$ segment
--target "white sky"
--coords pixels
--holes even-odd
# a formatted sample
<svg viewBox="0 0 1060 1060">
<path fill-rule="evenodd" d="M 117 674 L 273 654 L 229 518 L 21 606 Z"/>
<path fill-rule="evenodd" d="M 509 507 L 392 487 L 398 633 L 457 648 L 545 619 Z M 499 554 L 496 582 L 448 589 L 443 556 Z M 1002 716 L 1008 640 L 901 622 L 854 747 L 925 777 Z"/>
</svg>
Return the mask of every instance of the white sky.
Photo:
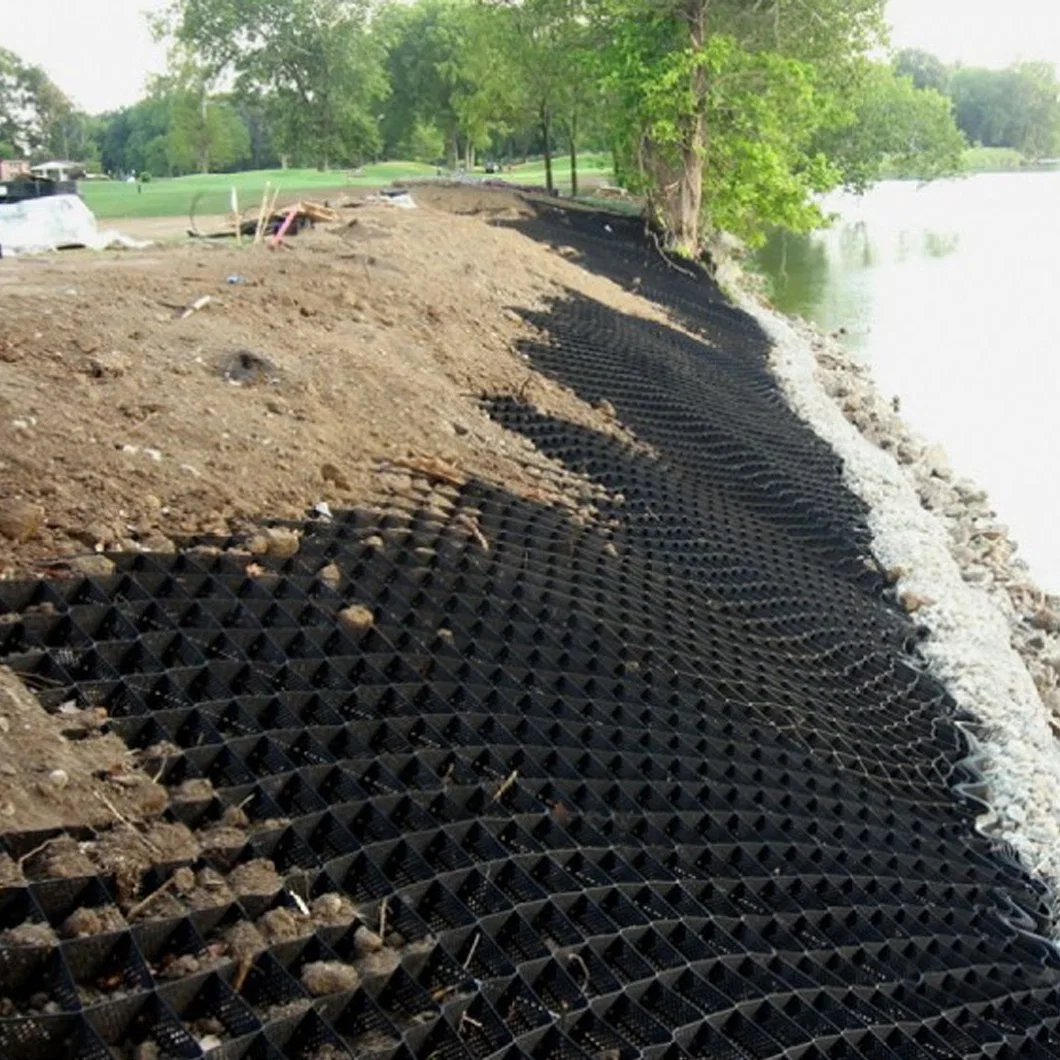
<svg viewBox="0 0 1060 1060">
<path fill-rule="evenodd" d="M 144 13 L 164 9 L 167 0 L 0 0 L 0 46 L 18 54 L 25 62 L 43 67 L 54 82 L 83 109 L 94 113 L 132 103 L 143 95 L 147 75 L 164 71 L 166 50 L 153 42 Z"/>
<path fill-rule="evenodd" d="M 966 65 L 1003 66 L 1017 59 L 1044 60 L 1060 64 L 1060 2 L 1055 0 L 969 0 L 888 0 L 888 18 L 892 26 L 892 42 L 895 47 L 921 47 L 936 54 L 947 62 L 962 60 Z"/>
<path fill-rule="evenodd" d="M 147 75 L 163 71 L 165 51 L 151 40 L 143 13 L 163 7 L 166 0 L 0 0 L 0 43 L 30 63 L 43 66 L 54 81 L 82 107 L 93 113 L 134 102 L 142 94 Z M 947 61 L 962 60 L 967 64 L 1002 66 L 1017 58 L 1044 59 L 1060 63 L 1060 0 L 930 0 L 887 0 L 895 47 L 916 46 L 928 49 Z"/>
</svg>

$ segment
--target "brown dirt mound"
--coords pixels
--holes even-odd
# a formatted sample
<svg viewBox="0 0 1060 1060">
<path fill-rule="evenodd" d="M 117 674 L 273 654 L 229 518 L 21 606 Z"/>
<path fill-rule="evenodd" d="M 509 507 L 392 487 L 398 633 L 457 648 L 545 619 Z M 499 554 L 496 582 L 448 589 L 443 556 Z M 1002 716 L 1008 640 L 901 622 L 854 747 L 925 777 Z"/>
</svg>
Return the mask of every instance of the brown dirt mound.
<svg viewBox="0 0 1060 1060">
<path fill-rule="evenodd" d="M 262 516 L 299 517 L 316 503 L 386 505 L 418 481 L 479 475 L 530 497 L 579 507 L 591 504 L 587 487 L 484 415 L 476 400 L 483 392 L 519 394 L 542 409 L 613 434 L 622 430 L 610 417 L 529 368 L 514 346 L 531 332 L 516 311 L 573 288 L 622 310 L 658 319 L 657 308 L 576 266 L 562 247 L 553 249 L 489 221 L 516 217 L 528 208 L 519 196 L 503 192 L 436 188 L 413 191 L 425 205 L 410 211 L 374 204 L 345 210 L 343 224 L 302 234 L 279 251 L 205 242 L 102 255 L 81 252 L 0 262 L 0 310 L 5 324 L 0 353 L 0 577 L 64 572 L 63 557 L 109 550 L 170 550 L 175 536 L 242 530 Z M 77 564 L 85 572 L 106 573 L 107 562 L 97 557 Z M 185 310 L 208 295 L 210 301 L 189 315 Z"/>
<path fill-rule="evenodd" d="M 50 715 L 9 669 L 0 668 L 0 828 L 5 834 L 113 825 L 117 821 L 139 822 L 162 813 L 168 802 L 166 791 L 132 764 L 127 748 L 117 736 L 109 733 L 71 741 L 64 733 L 69 726 L 63 714 Z M 64 875 L 58 866 L 52 875 Z"/>
</svg>

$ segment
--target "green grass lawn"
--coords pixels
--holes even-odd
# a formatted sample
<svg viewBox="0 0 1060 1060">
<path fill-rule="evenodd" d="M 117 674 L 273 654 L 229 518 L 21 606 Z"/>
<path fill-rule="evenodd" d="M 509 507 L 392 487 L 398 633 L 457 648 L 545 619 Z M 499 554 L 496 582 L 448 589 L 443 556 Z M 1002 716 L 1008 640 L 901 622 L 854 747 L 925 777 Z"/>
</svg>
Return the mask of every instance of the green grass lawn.
<svg viewBox="0 0 1060 1060">
<path fill-rule="evenodd" d="M 585 153 L 578 156 L 578 165 L 579 179 L 590 179 L 596 182 L 609 182 L 611 178 L 611 156 L 606 153 Z M 516 165 L 509 171 L 498 174 L 498 178 L 522 184 L 545 185 L 545 168 L 543 160 L 533 160 L 523 165 Z M 561 154 L 553 158 L 553 178 L 557 187 L 570 188 L 570 163 L 568 154 Z"/>
<path fill-rule="evenodd" d="M 386 185 L 396 180 L 435 175 L 435 167 L 407 162 L 388 162 L 364 167 L 354 175 L 345 170 L 322 171 L 310 169 L 294 170 L 267 170 L 230 174 L 197 175 L 170 179 L 156 179 L 144 184 L 139 192 L 136 185 L 110 181 L 82 182 L 79 187 L 82 197 L 99 219 L 186 216 L 195 196 L 201 195 L 195 209 L 198 216 L 229 213 L 230 189 L 236 186 L 241 209 L 255 208 L 260 204 L 266 182 L 280 188 L 283 198 L 326 198 L 348 188 Z"/>
<path fill-rule="evenodd" d="M 1021 168 L 1023 161 L 1023 155 L 1018 151 L 1007 148 L 973 147 L 966 150 L 963 157 L 963 168 L 968 172 L 997 172 L 1017 170 Z"/>
<path fill-rule="evenodd" d="M 79 187 L 83 199 L 100 220 L 123 218 L 186 217 L 197 194 L 196 216 L 228 214 L 231 188 L 237 188 L 240 207 L 245 211 L 258 207 L 267 181 L 280 188 L 283 199 L 309 198 L 324 199 L 347 189 L 387 185 L 395 181 L 436 176 L 436 167 L 419 163 L 394 161 L 365 166 L 354 174 L 346 170 L 319 171 L 314 169 L 264 170 L 231 174 L 214 174 L 154 179 L 142 185 L 108 181 L 82 182 Z M 603 153 L 587 153 L 579 156 L 579 173 L 582 179 L 607 182 L 612 177 L 610 156 Z M 514 183 L 545 185 L 544 161 L 533 160 L 496 176 Z M 566 155 L 555 158 L 553 172 L 556 186 L 565 190 L 570 188 L 570 160 Z M 480 167 L 476 175 L 485 175 Z"/>
</svg>

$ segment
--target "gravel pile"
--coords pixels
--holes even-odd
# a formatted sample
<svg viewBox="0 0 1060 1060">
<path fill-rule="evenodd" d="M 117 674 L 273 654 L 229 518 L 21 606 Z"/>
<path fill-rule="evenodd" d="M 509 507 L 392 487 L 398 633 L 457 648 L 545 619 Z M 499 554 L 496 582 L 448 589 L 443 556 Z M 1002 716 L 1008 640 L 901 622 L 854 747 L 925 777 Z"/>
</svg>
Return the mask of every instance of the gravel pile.
<svg viewBox="0 0 1060 1060">
<path fill-rule="evenodd" d="M 967 480 L 955 479 L 943 450 L 916 437 L 899 417 L 899 399 L 885 400 L 876 390 L 866 367 L 855 362 L 838 344 L 803 322 L 786 320 L 748 295 L 741 295 L 742 307 L 756 317 L 774 343 L 773 369 L 793 409 L 843 458 L 846 484 L 870 506 L 875 558 L 894 580 L 900 601 L 931 633 L 921 650 L 933 673 L 944 682 L 959 705 L 979 720 L 972 730 L 992 812 L 979 820 L 981 830 L 1011 844 L 1027 867 L 1056 889 L 1060 879 L 1060 696 L 1060 599 L 1047 596 L 1031 581 L 1026 565 L 1014 556 L 1017 547 L 990 506 L 986 493 Z"/>
</svg>

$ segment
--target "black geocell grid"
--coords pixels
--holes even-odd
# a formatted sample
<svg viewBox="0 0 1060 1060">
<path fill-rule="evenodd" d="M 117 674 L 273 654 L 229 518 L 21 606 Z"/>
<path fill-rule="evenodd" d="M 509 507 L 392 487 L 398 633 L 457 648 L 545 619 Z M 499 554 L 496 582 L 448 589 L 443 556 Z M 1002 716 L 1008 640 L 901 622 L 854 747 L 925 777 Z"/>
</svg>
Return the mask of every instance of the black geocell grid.
<svg viewBox="0 0 1060 1060">
<path fill-rule="evenodd" d="M 386 897 L 389 921 L 410 945 L 395 971 L 268 1023 L 265 1007 L 308 998 L 299 976 L 305 962 L 350 957 L 352 927 L 273 947 L 238 985 L 233 964 L 175 983 L 157 981 L 153 963 L 165 946 L 193 955 L 216 925 L 292 899 L 196 913 L 46 950 L 0 950 L 0 996 L 48 990 L 61 1014 L 0 1021 L 2 1057 L 200 1056 L 190 1023 L 208 1013 L 226 1026 L 217 1060 L 340 1057 L 539 1060 L 1060 1057 L 1060 959 L 1041 938 L 1049 912 L 1043 889 L 973 829 L 981 804 L 963 787 L 977 780 L 952 702 L 915 661 L 916 627 L 893 606 L 868 558 L 865 510 L 841 485 L 838 461 L 788 410 L 767 370 L 764 336 L 707 283 L 667 267 L 630 222 L 546 206 L 518 225 L 530 236 L 579 249 L 584 265 L 665 305 L 685 331 L 630 317 L 572 295 L 530 318 L 542 337 L 522 350 L 533 365 L 593 402 L 606 399 L 644 445 L 633 448 L 505 397 L 485 397 L 490 415 L 608 493 L 589 520 L 475 481 L 451 492 L 453 506 L 411 500 L 404 512 L 341 512 L 332 523 L 307 522 L 301 553 L 256 580 L 233 555 L 119 556 L 112 580 L 0 585 L 1 610 L 29 614 L 0 627 L 0 655 L 58 701 L 105 705 L 130 746 L 176 743 L 164 781 L 209 777 L 218 794 L 208 805 L 167 811 L 195 826 L 240 803 L 252 819 L 291 822 L 252 836 L 237 859 L 270 858 L 302 898 L 345 890 L 373 926 Z M 74 905 L 109 902 L 114 880 L 36 881 L 0 892 L 0 929 L 28 920 L 59 922 Z M 121 972 L 125 996 L 89 1006 L 77 989 L 101 972 Z M 352 601 L 373 608 L 375 626 L 356 637 L 340 629 L 335 613 Z M 331 561 L 344 571 L 337 589 L 316 574 Z M 466 529 L 474 517 L 489 548 Z"/>
</svg>

